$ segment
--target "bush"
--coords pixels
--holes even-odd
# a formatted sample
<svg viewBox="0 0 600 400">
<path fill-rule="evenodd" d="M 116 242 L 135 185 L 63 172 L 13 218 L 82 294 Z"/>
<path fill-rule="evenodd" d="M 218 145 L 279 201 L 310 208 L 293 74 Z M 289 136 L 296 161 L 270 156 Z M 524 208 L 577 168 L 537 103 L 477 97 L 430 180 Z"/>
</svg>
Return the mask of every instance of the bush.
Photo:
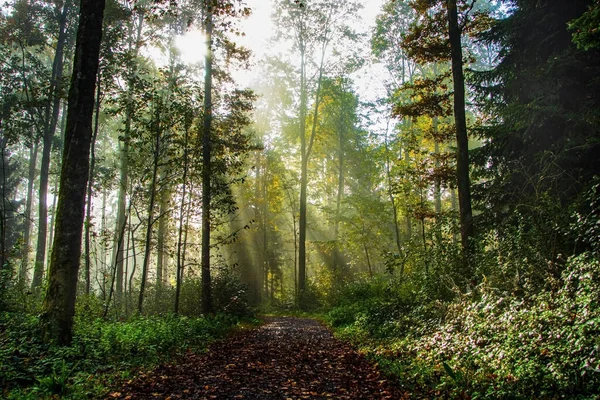
<svg viewBox="0 0 600 400">
<path fill-rule="evenodd" d="M 20 313 L 0 313 L 0 387 L 11 389 L 13 398 L 39 398 L 43 395 L 63 395 L 73 388 L 74 382 L 84 382 L 92 375 L 113 371 L 125 371 L 133 367 L 151 365 L 184 352 L 191 348 L 203 348 L 211 341 L 226 334 L 240 320 L 235 316 L 220 314 L 210 318 L 194 318 L 170 315 L 164 316 L 134 317 L 127 321 L 108 321 L 101 319 L 102 305 L 96 298 L 81 298 L 76 316 L 72 347 L 47 346 L 43 341 L 38 317 Z"/>
<path fill-rule="evenodd" d="M 213 297 L 214 301 L 214 306 L 217 311 L 242 317 L 249 317 L 253 315 L 248 299 L 248 289 L 247 285 L 243 284 L 239 278 L 234 272 L 227 268 L 222 268 L 214 278 L 212 284 Z"/>
<path fill-rule="evenodd" d="M 358 332 L 368 339 L 380 338 L 366 347 L 366 351 L 413 390 L 456 397 L 467 395 L 473 398 L 596 398 L 600 393 L 600 261 L 589 253 L 568 259 L 560 278 L 546 277 L 546 290 L 519 296 L 495 288 L 486 280 L 471 292 L 459 296 L 436 314 L 435 300 L 419 305 L 413 304 L 396 314 L 378 298 L 365 298 L 355 309 L 348 305 L 330 312 L 330 320 L 342 335 Z M 426 316 L 445 316 L 425 328 L 417 322 Z M 391 323 L 389 318 L 394 318 L 395 329 L 373 328 L 383 322 Z M 386 316 L 377 318 L 377 312 Z"/>
<path fill-rule="evenodd" d="M 331 310 L 328 315 L 328 322 L 335 327 L 345 327 L 354 326 L 351 331 L 354 336 L 360 332 L 369 337 L 376 338 L 399 338 L 408 335 L 420 335 L 431 330 L 438 320 L 443 317 L 443 308 L 441 302 L 430 299 L 426 285 L 420 285 L 415 280 L 391 279 L 387 277 L 376 277 L 365 281 L 349 284 L 342 289 L 338 295 L 339 305 Z"/>
</svg>

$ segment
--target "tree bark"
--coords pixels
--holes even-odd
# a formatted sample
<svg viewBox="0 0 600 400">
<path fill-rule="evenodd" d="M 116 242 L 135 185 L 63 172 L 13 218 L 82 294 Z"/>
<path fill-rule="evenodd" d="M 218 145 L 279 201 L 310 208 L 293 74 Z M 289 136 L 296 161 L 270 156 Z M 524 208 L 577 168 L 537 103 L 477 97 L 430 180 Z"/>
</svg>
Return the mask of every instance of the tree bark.
<svg viewBox="0 0 600 400">
<path fill-rule="evenodd" d="M 0 197 L 1 195 L 0 218 L 0 290 L 3 290 L 5 282 L 1 275 L 4 275 L 4 268 L 8 266 L 8 252 L 6 240 L 7 238 L 8 219 L 7 210 L 8 212 L 7 201 L 8 198 L 6 189 L 7 187 L 7 175 L 8 167 L 6 157 L 6 152 L 8 140 L 6 136 L 2 136 L 0 139 L 0 165 L 2 169 L 0 174 L 1 178 Z"/>
<path fill-rule="evenodd" d="M 92 197 L 93 180 L 95 169 L 95 144 L 99 128 L 99 119 L 101 90 L 101 86 L 100 74 L 98 74 L 97 87 L 95 106 L 95 120 L 91 146 L 90 161 L 90 169 L 88 183 L 86 191 L 86 212 L 84 228 L 85 228 L 85 241 L 84 245 L 85 263 L 85 291 L 86 295 L 90 295 L 91 281 L 91 243 Z"/>
<path fill-rule="evenodd" d="M 187 121 L 184 132 L 184 152 L 183 156 L 184 160 L 182 183 L 182 191 L 179 212 L 179 223 L 177 247 L 176 285 L 174 311 L 175 315 L 179 313 L 179 308 L 181 288 L 183 281 L 184 264 L 183 245 L 183 233 L 187 226 L 184 226 L 187 196 L 188 162 L 189 164 L 188 156 L 189 126 Z"/>
<path fill-rule="evenodd" d="M 157 235 L 157 256 L 156 273 L 157 295 L 159 294 L 161 288 L 167 280 L 168 277 L 166 268 L 167 262 L 166 240 L 167 236 L 169 215 L 170 190 L 163 186 L 161 193 L 160 191 L 159 210 L 159 221 Z M 166 175 L 166 170 L 160 175 L 159 182 L 164 182 Z"/>
<path fill-rule="evenodd" d="M 28 180 L 24 227 L 23 246 L 21 255 L 22 259 L 20 272 L 19 275 L 19 280 L 23 285 L 27 284 L 28 280 L 29 256 L 30 251 L 32 215 L 33 188 L 35 179 L 37 158 L 39 147 L 39 140 L 36 140 L 30 150 Z"/>
<path fill-rule="evenodd" d="M 468 257 L 470 244 L 469 243 L 470 238 L 474 235 L 474 230 L 472 214 L 469 169 L 468 139 L 466 122 L 465 101 L 465 90 L 463 66 L 461 36 L 461 29 L 459 25 L 456 0 L 447 0 L 448 27 L 451 50 L 452 68 L 454 95 L 454 114 L 456 127 L 457 149 L 457 179 L 461 232 L 461 246 L 466 260 Z"/>
<path fill-rule="evenodd" d="M 339 130 L 338 161 L 339 159 L 338 183 L 338 187 L 336 201 L 336 211 L 334 227 L 334 234 L 335 246 L 333 256 L 333 272 L 337 271 L 340 257 L 339 237 L 339 233 L 341 210 L 341 204 L 344 196 L 345 176 L 345 130 L 346 128 L 344 116 L 344 110 L 342 109 L 340 113 Z"/>
<path fill-rule="evenodd" d="M 205 0 L 206 14 L 206 42 L 205 67 L 204 114 L 202 144 L 202 153 L 203 157 L 202 164 L 202 241 L 201 267 L 202 275 L 201 279 L 202 283 L 202 311 L 205 315 L 213 312 L 211 289 L 210 250 L 211 228 L 211 145 L 212 101 L 212 38 L 213 24 L 212 5 L 208 5 L 209 1 Z"/>
<path fill-rule="evenodd" d="M 49 273 L 49 284 L 43 304 L 42 319 L 45 340 L 68 346 L 72 340 L 72 330 L 75 305 L 77 281 L 80 263 L 86 185 L 89 172 L 89 157 L 92 132 L 92 121 L 94 102 L 94 93 L 99 62 L 99 56 L 105 0 L 80 0 L 80 16 L 73 67 L 73 71 L 68 100 L 67 122 L 61 176 L 61 183 L 58 198 L 55 235 Z"/>
<path fill-rule="evenodd" d="M 150 196 L 148 208 L 145 241 L 145 250 L 143 262 L 139 296 L 138 299 L 138 313 L 142 313 L 144 297 L 149 265 L 153 223 L 154 225 L 154 209 L 156 198 L 156 187 L 158 176 L 158 172 L 161 149 L 161 131 L 162 129 L 160 121 L 161 115 L 160 106 L 157 105 L 157 111 L 155 116 L 154 141 L 153 167 L 152 178 L 149 189 Z M 121 235 L 120 240 L 122 241 L 123 237 Z"/>
<path fill-rule="evenodd" d="M 391 162 L 389 154 L 390 153 L 388 140 L 389 124 L 389 118 L 386 125 L 385 146 L 386 156 L 385 169 L 387 185 L 387 190 L 390 203 L 392 207 L 393 217 L 393 223 L 395 236 L 395 240 L 396 248 L 398 252 L 398 256 L 401 256 L 402 252 L 400 229 L 398 218 L 398 210 L 396 204 L 396 200 L 392 186 L 391 166 Z M 402 264 L 400 272 L 401 277 L 404 273 L 404 265 Z"/>
<path fill-rule="evenodd" d="M 299 28 L 300 66 L 301 70 L 300 83 L 300 99 L 299 122 L 299 131 L 301 143 L 301 178 L 300 187 L 298 239 L 298 305 L 302 307 L 302 303 L 306 286 L 306 229 L 307 207 L 306 201 L 307 193 L 307 171 L 305 159 L 306 157 L 306 125 L 307 103 L 306 61 L 306 46 L 304 40 L 304 28 L 302 20 Z"/>
</svg>

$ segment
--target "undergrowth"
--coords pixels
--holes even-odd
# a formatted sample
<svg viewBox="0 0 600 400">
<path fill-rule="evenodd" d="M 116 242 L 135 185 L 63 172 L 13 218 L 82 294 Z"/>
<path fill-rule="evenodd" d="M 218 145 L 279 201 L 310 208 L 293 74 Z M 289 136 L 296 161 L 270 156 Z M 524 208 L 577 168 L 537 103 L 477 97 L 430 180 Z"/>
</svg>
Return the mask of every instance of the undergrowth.
<svg viewBox="0 0 600 400">
<path fill-rule="evenodd" d="M 126 379 L 137 369 L 148 368 L 162 361 L 179 356 L 189 350 L 199 350 L 215 339 L 224 336 L 240 323 L 240 319 L 234 315 L 220 314 L 213 317 L 155 316 L 147 317 L 137 316 L 125 321 L 108 321 L 82 313 L 77 313 L 73 344 L 69 347 L 47 346 L 41 339 L 38 317 L 26 314 L 3 312 L 0 316 L 0 385 L 3 389 L 3 397 L 10 399 L 37 399 L 55 396 L 72 399 L 101 397 L 109 386 L 119 380 Z"/>
<path fill-rule="evenodd" d="M 540 290 L 521 293 L 510 292 L 497 287 L 485 280 L 467 293 L 456 292 L 453 299 L 434 298 L 416 286 L 398 281 L 376 279 L 347 286 L 341 294 L 339 304 L 328 313 L 327 321 L 335 330 L 337 336 L 355 343 L 386 372 L 396 377 L 409 393 L 422 397 L 513 399 L 554 398 L 598 399 L 600 395 L 600 261 L 589 253 L 568 259 L 559 277 L 548 276 Z"/>
</svg>

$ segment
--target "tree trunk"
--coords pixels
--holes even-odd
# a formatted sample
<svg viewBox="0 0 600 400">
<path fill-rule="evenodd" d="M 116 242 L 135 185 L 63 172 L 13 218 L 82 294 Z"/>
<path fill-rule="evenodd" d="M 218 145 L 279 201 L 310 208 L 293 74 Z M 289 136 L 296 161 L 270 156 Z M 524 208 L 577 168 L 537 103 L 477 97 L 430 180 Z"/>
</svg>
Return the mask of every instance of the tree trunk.
<svg viewBox="0 0 600 400">
<path fill-rule="evenodd" d="M 183 233 L 187 226 L 184 226 L 185 214 L 185 206 L 187 199 L 187 194 L 188 154 L 189 126 L 186 121 L 184 133 L 184 153 L 183 158 L 184 165 L 182 181 L 182 191 L 179 212 L 179 223 L 177 247 L 176 285 L 174 311 L 175 315 L 179 313 L 179 307 L 181 288 L 183 282 L 184 262 L 182 250 L 183 250 Z"/>
<path fill-rule="evenodd" d="M 311 132 L 308 145 L 306 142 L 305 131 L 305 125 L 301 121 L 301 145 L 302 149 L 301 176 L 300 209 L 300 219 L 299 227 L 300 231 L 299 256 L 299 284 L 300 306 L 302 307 L 302 300 L 304 296 L 306 288 L 306 241 L 307 219 L 307 194 L 308 172 L 308 162 L 316 134 L 317 121 L 318 117 L 318 109 L 320 101 L 322 78 L 323 78 L 324 62 L 326 53 L 327 41 L 323 45 L 322 49 L 315 99 Z M 304 106 L 300 108 L 306 110 L 306 85 L 304 51 L 302 54 L 302 73 L 305 81 L 300 83 L 304 86 Z M 300 114 L 303 122 L 306 118 L 305 111 Z"/>
<path fill-rule="evenodd" d="M 408 203 L 409 199 L 407 195 L 406 200 L 406 213 L 405 217 L 406 229 L 407 240 L 410 240 L 412 237 L 412 223 L 410 215 L 408 208 Z M 404 154 L 404 158 L 407 165 L 410 165 L 410 157 L 409 153 L 407 149 L 405 149 Z"/>
<path fill-rule="evenodd" d="M 268 300 L 268 273 L 266 265 L 266 259 L 264 249 L 264 244 L 260 242 L 265 236 L 260 234 L 266 229 L 263 222 L 262 213 L 263 211 L 259 203 L 259 199 L 261 199 L 262 192 L 261 190 L 262 174 L 261 153 L 257 151 L 255 155 L 256 175 L 254 190 L 254 196 L 256 204 L 254 211 L 254 219 L 257 223 L 257 231 L 254 237 L 256 249 L 257 268 L 259 271 L 258 283 L 257 288 L 260 295 L 265 301 Z"/>
<path fill-rule="evenodd" d="M 451 205 L 453 213 L 458 211 L 458 207 L 457 202 L 458 204 L 456 190 L 453 188 L 450 189 L 451 199 Z M 454 229 L 452 235 L 453 244 L 455 245 L 459 242 L 458 241 L 457 235 Z"/>
<path fill-rule="evenodd" d="M 48 226 L 48 214 L 47 199 L 49 175 L 50 160 L 53 138 L 57 127 L 60 108 L 60 96 L 58 95 L 59 85 L 63 75 L 64 61 L 64 49 L 66 41 L 66 23 L 68 10 L 71 6 L 71 1 L 65 1 L 59 20 L 59 31 L 53 63 L 49 94 L 45 115 L 45 125 L 42 140 L 42 156 L 40 170 L 39 203 L 38 222 L 38 232 L 36 256 L 32 286 L 34 289 L 41 285 L 45 267 L 46 251 L 46 245 Z"/>
<path fill-rule="evenodd" d="M 49 283 L 42 309 L 42 318 L 45 340 L 68 346 L 72 340 L 73 317 L 75 310 L 76 288 L 80 261 L 86 185 L 89 171 L 89 159 L 94 101 L 94 92 L 99 61 L 99 56 L 105 0 L 80 0 L 80 16 L 73 67 L 73 71 L 68 100 L 67 122 L 56 221 L 56 230 L 49 272 Z"/>
<path fill-rule="evenodd" d="M 154 222 L 154 209 L 156 198 L 156 187 L 158 176 L 158 172 L 161 149 L 161 130 L 162 128 L 160 122 L 161 115 L 160 106 L 157 104 L 157 112 L 155 116 L 155 133 L 153 155 L 153 167 L 152 178 L 149 189 L 150 197 L 148 207 L 145 240 L 145 252 L 142 267 L 142 271 L 140 287 L 140 291 L 138 299 L 138 313 L 142 313 L 144 297 L 150 258 L 151 248 L 152 230 Z M 122 236 L 120 238 L 122 241 Z"/>
<path fill-rule="evenodd" d="M 298 266 L 298 292 L 297 297 L 298 305 L 302 306 L 306 285 L 306 248 L 307 192 L 307 179 L 306 140 L 307 93 L 305 47 L 303 25 L 301 25 L 299 34 L 300 42 L 301 73 L 300 80 L 300 98 L 299 125 L 301 145 L 301 173 L 300 190 L 299 211 Z"/>
<path fill-rule="evenodd" d="M 159 207 L 159 223 L 157 235 L 157 258 L 156 273 L 157 295 L 166 281 L 168 276 L 166 268 L 167 260 L 166 241 L 168 229 L 170 193 L 170 189 L 163 187 L 160 194 Z M 163 170 L 159 182 L 165 182 L 166 171 Z"/>
<path fill-rule="evenodd" d="M 262 233 L 262 258 L 265 269 L 265 287 L 266 299 L 269 299 L 269 273 L 271 273 L 271 280 L 273 279 L 271 266 L 268 251 L 268 204 L 267 193 L 268 171 L 268 157 L 265 157 L 264 172 L 262 182 L 262 190 L 260 194 L 262 201 L 262 217 L 261 221 Z M 273 299 L 273 286 L 271 283 L 270 294 L 270 298 Z"/>
<path fill-rule="evenodd" d="M 334 229 L 334 234 L 335 246 L 333 256 L 333 272 L 337 271 L 340 256 L 339 237 L 339 232 L 341 209 L 341 204 L 344 196 L 345 176 L 345 150 L 344 146 L 345 136 L 345 125 L 343 119 L 340 123 L 338 153 L 339 166 L 338 181 L 338 188 L 336 202 L 336 211 Z"/>
<path fill-rule="evenodd" d="M 1 195 L 0 218 L 0 291 L 3 291 L 5 282 L 3 278 L 5 265 L 8 268 L 8 252 L 6 240 L 7 240 L 8 217 L 7 213 L 8 209 L 7 204 L 8 197 L 6 192 L 8 167 L 6 157 L 7 144 L 8 140 L 6 136 L 2 136 L 0 139 L 0 165 L 2 169 L 0 174 L 1 178 L 0 197 Z"/>
<path fill-rule="evenodd" d="M 115 273 L 116 265 L 112 269 L 111 282 L 107 299 L 105 303 L 104 313 L 103 314 L 103 318 L 106 318 L 108 314 L 113 296 L 115 287 L 116 271 Z M 127 216 L 123 224 L 119 229 L 118 245 L 124 242 L 123 238 L 124 238 L 126 232 L 127 220 Z"/>
<path fill-rule="evenodd" d="M 19 275 L 19 280 L 23 285 L 27 284 L 28 278 L 29 259 L 31 236 L 33 188 L 35 179 L 37 158 L 39 147 L 39 140 L 36 140 L 34 144 L 30 149 L 28 180 L 24 227 L 23 246 L 21 255 L 22 259 L 21 267 Z"/>
<path fill-rule="evenodd" d="M 389 119 L 388 119 L 386 127 L 385 143 L 386 157 L 385 169 L 386 175 L 388 196 L 392 207 L 393 215 L 393 221 L 395 236 L 395 242 L 399 258 L 402 254 L 402 249 L 400 231 L 399 223 L 398 218 L 398 210 L 396 205 L 396 201 L 392 185 L 391 166 L 391 162 L 389 154 L 388 131 L 389 133 Z M 404 264 L 401 265 L 400 272 L 400 276 L 403 276 L 404 272 Z"/>
<path fill-rule="evenodd" d="M 202 250 L 201 258 L 202 284 L 202 311 L 205 315 L 213 312 L 211 289 L 210 250 L 211 228 L 211 186 L 211 134 L 212 112 L 212 39 L 213 23 L 212 6 L 205 0 L 206 14 L 205 84 L 203 133 L 202 138 L 202 153 L 203 157 L 202 164 Z"/>
<path fill-rule="evenodd" d="M 443 237 L 442 236 L 442 225 L 441 227 L 442 216 L 441 181 L 438 171 L 435 176 L 434 185 L 434 206 L 436 222 L 435 233 L 436 243 L 438 246 L 441 245 Z M 440 164 L 439 153 L 440 155 L 440 146 L 437 140 L 434 137 L 434 145 L 435 167 L 436 171 L 439 170 Z M 433 117 L 432 124 L 433 129 L 435 134 L 438 132 L 438 117 Z"/>
<path fill-rule="evenodd" d="M 468 139 L 466 122 L 465 101 L 465 90 L 463 66 L 461 36 L 461 29 L 459 25 L 456 0 L 447 0 L 448 28 L 451 49 L 453 82 L 454 94 L 454 114 L 456 127 L 457 149 L 457 178 L 461 231 L 461 245 L 466 261 L 469 253 L 469 240 L 474 234 L 474 229 L 472 216 L 469 169 Z"/>
<path fill-rule="evenodd" d="M 131 76 L 136 73 L 136 63 L 135 63 L 129 79 L 126 98 L 126 110 L 124 136 L 120 153 L 120 165 L 119 188 L 117 204 L 117 214 L 114 237 L 115 243 L 112 258 L 116 264 L 116 296 L 118 303 L 123 293 L 123 283 L 124 279 L 123 274 L 124 255 L 125 247 L 123 243 L 117 243 L 119 227 L 123 225 L 126 217 L 126 202 L 129 172 L 129 141 L 134 110 L 133 101 L 133 84 Z M 133 23 L 129 27 L 129 40 L 128 47 L 134 60 L 138 56 L 141 45 L 141 36 L 143 28 L 144 18 L 144 10 L 140 8 L 138 16 L 138 22 L 135 39 L 133 35 Z"/>
<path fill-rule="evenodd" d="M 100 74 L 98 74 L 97 87 L 95 106 L 95 120 L 91 146 L 90 159 L 90 169 L 88 183 L 86 191 L 86 212 L 84 228 L 85 228 L 85 244 L 84 248 L 85 258 L 85 291 L 86 295 L 90 295 L 91 281 L 91 236 L 92 190 L 94 178 L 95 164 L 95 144 L 99 128 L 99 114 L 100 110 L 101 84 Z"/>
</svg>

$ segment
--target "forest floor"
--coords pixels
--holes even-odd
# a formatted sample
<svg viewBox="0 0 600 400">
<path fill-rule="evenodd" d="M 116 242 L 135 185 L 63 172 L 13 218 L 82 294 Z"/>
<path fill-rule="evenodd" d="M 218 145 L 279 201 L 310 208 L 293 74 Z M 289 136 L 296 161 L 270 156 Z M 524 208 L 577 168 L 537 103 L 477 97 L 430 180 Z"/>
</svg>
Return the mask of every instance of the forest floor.
<svg viewBox="0 0 600 400">
<path fill-rule="evenodd" d="M 349 345 L 334 338 L 330 331 L 316 320 L 287 317 L 268 317 L 261 327 L 239 333 L 211 345 L 207 352 L 198 354 L 190 353 L 174 363 L 162 365 L 150 372 L 143 374 L 124 384 L 122 388 L 107 395 L 107 398 L 130 399 L 315 399 L 325 398 L 346 399 L 405 399 L 405 394 L 382 375 L 377 368 Z"/>
</svg>

